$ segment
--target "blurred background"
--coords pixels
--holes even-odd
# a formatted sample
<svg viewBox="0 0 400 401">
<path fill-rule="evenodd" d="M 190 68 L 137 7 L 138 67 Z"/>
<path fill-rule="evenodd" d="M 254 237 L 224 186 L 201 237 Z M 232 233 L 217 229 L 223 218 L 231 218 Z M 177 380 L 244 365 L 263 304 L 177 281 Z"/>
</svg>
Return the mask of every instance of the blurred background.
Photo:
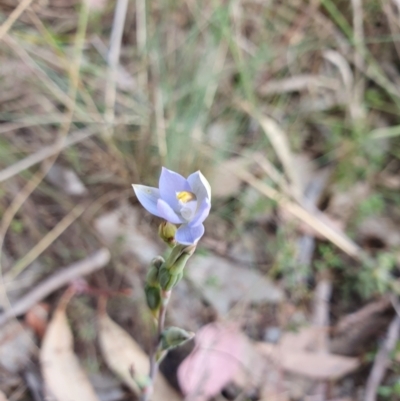
<svg viewBox="0 0 400 401">
<path fill-rule="evenodd" d="M 153 327 L 144 299 L 143 284 L 150 261 L 166 249 L 156 233 L 161 220 L 147 213 L 138 203 L 130 184 L 157 186 L 162 165 L 187 176 L 199 168 L 211 183 L 213 198 L 205 234 L 173 295 L 166 323 L 197 332 L 195 340 L 167 355 L 152 401 L 207 400 L 317 401 L 400 400 L 399 306 L 400 220 L 400 2 L 396 0 L 157 0 L 0 0 L 0 236 L 1 268 L 0 293 L 0 400 L 111 401 L 139 399 L 138 380 L 146 374 Z"/>
</svg>

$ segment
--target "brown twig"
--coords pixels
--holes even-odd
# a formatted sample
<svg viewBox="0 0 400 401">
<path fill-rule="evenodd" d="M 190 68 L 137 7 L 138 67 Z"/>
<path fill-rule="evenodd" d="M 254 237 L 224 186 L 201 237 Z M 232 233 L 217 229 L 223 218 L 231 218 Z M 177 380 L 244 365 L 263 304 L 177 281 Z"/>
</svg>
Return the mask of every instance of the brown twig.
<svg viewBox="0 0 400 401">
<path fill-rule="evenodd" d="M 400 324 L 400 316 L 396 314 L 389 327 L 387 333 L 387 337 L 376 355 L 373 366 L 367 381 L 364 401 L 375 401 L 377 398 L 377 391 L 384 377 L 386 371 L 390 364 L 390 354 L 394 349 L 399 338 Z"/>
<path fill-rule="evenodd" d="M 317 336 L 316 352 L 323 353 L 329 353 L 329 339 L 328 335 L 329 317 L 329 302 L 332 291 L 332 283 L 329 277 L 323 277 L 319 280 L 315 291 L 314 300 L 313 325 L 318 329 Z M 329 383 L 326 381 L 320 381 L 316 386 L 313 401 L 326 401 Z"/>
<path fill-rule="evenodd" d="M 89 274 L 104 267 L 110 261 L 110 253 L 107 248 L 102 248 L 86 258 L 78 262 L 74 263 L 66 268 L 52 275 L 27 294 L 2 314 L 0 316 L 0 326 L 7 322 L 11 318 L 19 316 L 27 312 L 30 308 L 53 292 L 69 283 L 73 280 L 85 275 Z"/>
</svg>

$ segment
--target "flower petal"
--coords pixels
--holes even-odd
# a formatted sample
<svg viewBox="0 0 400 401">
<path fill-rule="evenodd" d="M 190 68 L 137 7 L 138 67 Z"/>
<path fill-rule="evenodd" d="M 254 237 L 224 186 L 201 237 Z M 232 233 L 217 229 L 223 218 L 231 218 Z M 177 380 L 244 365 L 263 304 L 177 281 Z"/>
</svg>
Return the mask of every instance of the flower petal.
<svg viewBox="0 0 400 401">
<path fill-rule="evenodd" d="M 191 191 L 190 185 L 184 177 L 179 174 L 167 169 L 163 166 L 159 181 L 160 196 L 173 210 L 178 211 L 179 209 L 179 202 L 176 196 L 177 193 L 183 191 Z"/>
<path fill-rule="evenodd" d="M 145 186 L 136 184 L 131 185 L 139 201 L 146 210 L 155 216 L 162 217 L 159 212 L 157 207 L 157 203 L 160 198 L 160 193 L 159 189 L 152 187 Z"/>
<path fill-rule="evenodd" d="M 196 195 L 198 201 L 201 201 L 206 198 L 209 199 L 211 198 L 211 189 L 210 185 L 207 180 L 204 176 L 200 171 L 198 171 L 188 176 L 187 180 L 191 187 L 192 192 Z"/>
<path fill-rule="evenodd" d="M 211 203 L 209 199 L 205 198 L 202 203 L 199 205 L 195 215 L 188 225 L 191 227 L 194 227 L 204 222 L 205 218 L 206 219 L 210 212 L 211 207 Z"/>
<path fill-rule="evenodd" d="M 178 229 L 175 235 L 175 238 L 178 243 L 185 245 L 191 245 L 197 243 L 199 239 L 203 236 L 205 230 L 203 225 L 201 224 L 194 227 L 189 227 L 188 225 L 184 224 L 178 228 Z"/>
<path fill-rule="evenodd" d="M 169 222 L 175 224 L 181 224 L 183 221 L 175 212 L 168 203 L 163 200 L 164 199 L 159 199 L 157 203 L 157 207 L 159 214 L 159 216 L 163 218 Z"/>
</svg>

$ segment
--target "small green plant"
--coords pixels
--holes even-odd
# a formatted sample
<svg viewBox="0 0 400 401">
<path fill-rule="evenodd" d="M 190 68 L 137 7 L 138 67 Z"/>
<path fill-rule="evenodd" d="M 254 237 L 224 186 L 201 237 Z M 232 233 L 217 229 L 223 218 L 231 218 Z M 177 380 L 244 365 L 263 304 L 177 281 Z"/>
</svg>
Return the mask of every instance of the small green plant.
<svg viewBox="0 0 400 401">
<path fill-rule="evenodd" d="M 375 215 L 380 215 L 384 210 L 385 202 L 381 193 L 375 193 L 360 202 L 357 215 L 357 220 L 360 221 L 368 217 Z"/>
<path fill-rule="evenodd" d="M 394 289 L 392 272 L 396 264 L 395 256 L 389 252 L 380 252 L 378 255 L 374 263 L 369 262 L 364 264 L 360 269 L 357 278 L 356 288 L 358 292 L 363 298 L 367 299 L 375 293 L 383 294 Z"/>
<path fill-rule="evenodd" d="M 331 244 L 321 244 L 318 248 L 318 252 L 321 258 L 315 261 L 315 266 L 317 270 L 322 271 L 329 269 L 340 269 L 344 268 L 344 263 L 341 257 L 337 253 Z"/>
<path fill-rule="evenodd" d="M 169 351 L 193 338 L 195 334 L 176 327 L 164 327 L 167 308 L 172 291 L 182 278 L 186 264 L 195 251 L 199 240 L 203 235 L 205 230 L 203 223 L 210 211 L 211 205 L 211 189 L 209 183 L 199 170 L 186 178 L 163 167 L 159 182 L 159 188 L 150 187 L 136 184 L 133 188 L 139 201 L 148 212 L 165 220 L 160 224 L 158 232 L 159 236 L 169 247 L 170 251 L 165 259 L 159 255 L 153 259 L 147 274 L 144 290 L 147 304 L 154 319 L 155 330 L 153 347 L 150 356 L 150 369 L 148 377 L 138 385 L 142 390 L 141 401 L 148 401 L 153 391 L 154 383 L 160 363 Z M 174 225 L 180 224 L 179 229 Z"/>
<path fill-rule="evenodd" d="M 400 395 L 400 379 L 399 379 L 392 385 L 384 385 L 380 386 L 378 390 L 378 394 L 383 398 L 388 399 L 399 399 Z"/>
</svg>

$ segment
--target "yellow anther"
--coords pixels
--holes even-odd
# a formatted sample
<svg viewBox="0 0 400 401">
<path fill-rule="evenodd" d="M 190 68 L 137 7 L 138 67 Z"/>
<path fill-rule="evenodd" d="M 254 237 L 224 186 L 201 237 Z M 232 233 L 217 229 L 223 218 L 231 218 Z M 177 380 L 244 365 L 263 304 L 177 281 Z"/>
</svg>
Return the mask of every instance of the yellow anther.
<svg viewBox="0 0 400 401">
<path fill-rule="evenodd" d="M 196 197 L 194 193 L 186 191 L 176 192 L 176 198 L 183 203 L 186 203 L 196 199 Z"/>
</svg>

